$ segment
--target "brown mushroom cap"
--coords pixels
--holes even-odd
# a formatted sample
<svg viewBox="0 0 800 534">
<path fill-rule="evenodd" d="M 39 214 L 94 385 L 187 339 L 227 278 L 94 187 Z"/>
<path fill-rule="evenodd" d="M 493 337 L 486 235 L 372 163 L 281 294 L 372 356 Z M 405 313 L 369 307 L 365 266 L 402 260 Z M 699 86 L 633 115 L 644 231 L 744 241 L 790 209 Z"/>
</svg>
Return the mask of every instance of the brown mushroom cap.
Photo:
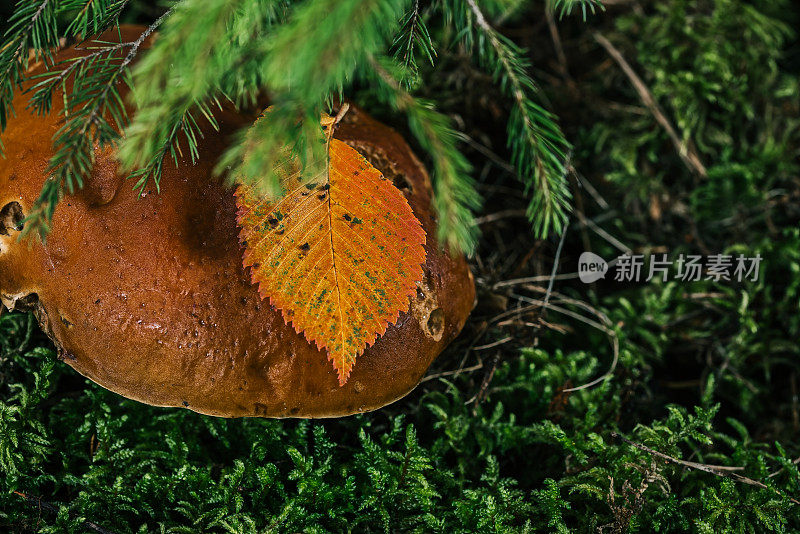
<svg viewBox="0 0 800 534">
<path fill-rule="evenodd" d="M 425 274 L 409 310 L 358 358 L 348 382 L 341 388 L 328 357 L 294 331 L 268 302 L 261 300 L 242 263 L 232 191 L 214 178 L 211 171 L 232 133 L 253 119 L 227 110 L 219 113 L 220 133 L 206 127 L 198 163 L 165 164 L 160 193 L 149 189 L 141 200 L 119 172 L 112 150 L 97 151 L 94 173 L 79 193 L 64 198 L 57 208 L 46 245 L 18 241 L 14 222 L 29 211 L 44 182 L 62 98 L 54 98 L 54 112 L 42 118 L 26 110 L 28 95 L 17 94 L 13 103 L 18 117 L 11 119 L 3 136 L 6 157 L 0 160 L 0 289 L 6 307 L 33 306 L 44 329 L 55 342 L 64 361 L 91 380 L 122 395 L 153 405 L 183 407 L 215 416 L 334 417 L 376 409 L 412 391 L 433 360 L 460 331 L 473 304 L 475 286 L 465 261 L 441 252 L 433 238 L 437 232 L 431 210 L 431 187 L 428 175 L 402 137 L 356 108 L 350 110 L 335 136 L 355 147 L 403 190 L 427 234 Z M 123 40 L 139 34 L 140 28 L 124 27 Z M 80 54 L 72 49 L 59 53 L 59 60 Z"/>
</svg>

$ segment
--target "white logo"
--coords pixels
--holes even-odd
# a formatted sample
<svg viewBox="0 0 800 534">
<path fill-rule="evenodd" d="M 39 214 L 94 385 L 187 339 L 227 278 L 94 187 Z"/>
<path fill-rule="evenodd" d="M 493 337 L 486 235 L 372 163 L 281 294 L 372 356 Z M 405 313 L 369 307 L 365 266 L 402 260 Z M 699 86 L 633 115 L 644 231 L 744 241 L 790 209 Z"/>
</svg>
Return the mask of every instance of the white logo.
<svg viewBox="0 0 800 534">
<path fill-rule="evenodd" d="M 609 267 L 608 263 L 600 256 L 591 252 L 584 252 L 579 256 L 578 274 L 581 281 L 585 283 L 591 283 L 605 277 Z"/>
</svg>

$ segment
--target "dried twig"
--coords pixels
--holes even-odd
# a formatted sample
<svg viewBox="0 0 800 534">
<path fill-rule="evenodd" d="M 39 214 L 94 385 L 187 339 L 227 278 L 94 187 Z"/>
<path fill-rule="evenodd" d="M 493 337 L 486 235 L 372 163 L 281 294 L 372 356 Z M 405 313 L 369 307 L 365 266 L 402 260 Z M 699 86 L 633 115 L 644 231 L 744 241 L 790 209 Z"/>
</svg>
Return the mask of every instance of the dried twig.
<svg viewBox="0 0 800 534">
<path fill-rule="evenodd" d="M 544 316 L 546 312 L 557 273 L 561 254 L 565 240 L 567 230 L 569 225 L 567 223 L 561 236 L 555 255 L 550 277 L 544 299 L 543 307 L 540 313 L 540 316 Z"/>
<path fill-rule="evenodd" d="M 516 169 L 510 164 L 485 145 L 475 140 L 468 135 L 460 132 L 460 138 L 468 145 L 478 151 L 485 156 L 498 167 L 515 177 L 518 178 L 519 176 Z"/>
<path fill-rule="evenodd" d="M 527 213 L 526 209 L 508 209 L 476 218 L 474 224 L 481 225 L 507 218 L 519 218 L 526 217 Z"/>
<path fill-rule="evenodd" d="M 593 198 L 600 208 L 607 211 L 610 207 L 609 203 L 604 199 L 588 179 L 585 178 L 581 173 L 576 170 L 574 166 L 570 165 L 569 168 L 569 172 L 573 174 L 577 179 L 582 187 L 587 190 L 592 198 Z"/>
<path fill-rule="evenodd" d="M 483 363 L 481 362 L 473 366 L 458 369 L 449 371 L 445 371 L 425 376 L 420 380 L 420 384 L 428 381 L 449 376 L 454 376 L 459 374 L 472 372 L 483 368 Z"/>
<path fill-rule="evenodd" d="M 589 388 L 605 380 L 613 375 L 619 360 L 619 340 L 615 331 L 611 328 L 612 324 L 610 320 L 605 314 L 585 303 L 553 292 L 556 302 L 577 306 L 597 316 L 603 324 L 593 320 L 573 311 L 554 304 L 549 304 L 549 309 L 576 319 L 605 333 L 609 336 L 613 353 L 613 359 L 608 371 L 601 376 L 583 385 L 563 390 L 567 392 L 571 392 Z M 528 311 L 545 305 L 545 301 L 518 295 L 511 295 L 519 300 L 529 303 L 531 305 L 510 312 L 517 312 Z M 544 292 L 545 290 L 537 286 L 528 286 L 528 289 Z M 505 311 L 501 316 L 510 313 Z"/>
<path fill-rule="evenodd" d="M 557 280 L 566 280 L 578 278 L 578 272 L 568 273 L 554 276 L 550 275 L 541 275 L 505 280 L 498 282 L 492 286 L 492 289 L 496 289 L 500 288 L 533 283 L 548 281 L 552 279 Z"/>
<path fill-rule="evenodd" d="M 656 120 L 669 136 L 679 155 L 689 169 L 703 178 L 707 178 L 707 171 L 691 142 L 684 144 L 669 120 L 647 87 L 618 50 L 609 40 L 599 33 L 594 33 L 593 37 L 619 65 L 634 87 L 643 103 L 647 106 Z"/>
<path fill-rule="evenodd" d="M 500 352 L 498 351 L 493 358 L 491 367 L 485 375 L 478 392 L 464 404 L 469 404 L 475 401 L 475 406 L 473 409 L 473 416 L 476 414 L 478 405 L 485 399 L 488 391 L 488 388 L 492 380 L 500 360 Z"/>
<path fill-rule="evenodd" d="M 778 475 L 784 471 L 785 469 L 786 468 L 782 467 L 781 468 L 774 472 L 768 475 L 767 478 L 772 478 Z M 800 457 L 799 457 L 792 461 L 792 465 L 796 465 L 800 464 Z"/>
<path fill-rule="evenodd" d="M 635 442 L 616 432 L 612 432 L 611 436 L 621 440 L 626 443 L 647 453 L 675 464 L 709 473 L 724 478 L 728 478 L 741 483 L 771 490 L 781 497 L 785 497 L 793 503 L 800 505 L 800 501 L 773 488 L 771 488 L 764 483 L 739 474 L 732 471 L 743 470 L 743 467 L 734 467 L 705 464 L 678 459 L 639 443 Z"/>
<path fill-rule="evenodd" d="M 558 60 L 559 69 L 563 80 L 572 81 L 569 73 L 567 60 L 557 27 L 553 11 L 554 9 L 552 2 L 548 2 L 545 11 L 548 27 Z"/>
<path fill-rule="evenodd" d="M 610 244 L 625 254 L 632 254 L 632 249 L 613 236 L 603 229 L 590 219 L 586 218 L 581 212 L 576 212 L 577 215 L 580 221 L 583 225 L 587 226 Z"/>
<path fill-rule="evenodd" d="M 513 338 L 512 336 L 508 336 L 500 340 L 487 344 L 479 346 L 475 346 L 472 350 L 478 351 L 496 347 L 504 344 L 512 340 Z"/>
</svg>

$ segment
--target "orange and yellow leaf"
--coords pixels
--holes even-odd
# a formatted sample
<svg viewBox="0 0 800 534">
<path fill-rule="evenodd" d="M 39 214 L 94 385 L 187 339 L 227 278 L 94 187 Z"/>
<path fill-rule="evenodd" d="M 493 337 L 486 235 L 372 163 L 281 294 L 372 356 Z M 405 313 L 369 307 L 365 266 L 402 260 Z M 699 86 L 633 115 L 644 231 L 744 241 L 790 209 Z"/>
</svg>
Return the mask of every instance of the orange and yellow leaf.
<svg viewBox="0 0 800 534">
<path fill-rule="evenodd" d="M 403 194 L 356 150 L 328 134 L 328 163 L 324 171 L 315 176 L 301 176 L 297 166 L 282 172 L 281 184 L 286 194 L 276 201 L 255 195 L 252 188 L 240 185 L 236 193 L 241 240 L 245 247 L 244 265 L 250 267 L 253 282 L 258 284 L 260 295 L 282 311 L 284 319 L 322 350 L 326 350 L 338 374 L 340 385 L 345 383 L 358 355 L 399 318 L 399 312 L 409 309 L 409 297 L 414 294 L 416 282 L 422 279 L 422 265 L 425 260 L 425 233 Z M 333 131 L 330 118 L 322 122 Z"/>
</svg>

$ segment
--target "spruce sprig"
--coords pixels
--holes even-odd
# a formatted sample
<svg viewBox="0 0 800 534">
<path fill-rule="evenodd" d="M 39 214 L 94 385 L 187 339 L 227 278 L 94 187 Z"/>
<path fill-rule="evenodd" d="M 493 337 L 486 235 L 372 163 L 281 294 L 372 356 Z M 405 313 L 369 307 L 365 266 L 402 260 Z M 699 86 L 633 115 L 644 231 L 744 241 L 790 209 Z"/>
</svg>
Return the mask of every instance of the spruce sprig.
<svg viewBox="0 0 800 534">
<path fill-rule="evenodd" d="M 242 133 L 217 166 L 218 171 L 234 179 L 259 186 L 262 192 L 274 195 L 279 193 L 278 178 L 273 169 L 285 146 L 293 147 L 306 163 L 323 161 L 318 144 L 312 141 L 318 136 L 319 115 L 327 98 L 350 81 L 360 57 L 381 47 L 391 32 L 402 6 L 400 0 L 319 0 L 303 3 L 291 10 L 283 2 L 226 1 L 187 1 L 178 8 L 165 27 L 164 34 L 135 71 L 136 88 L 134 95 L 138 109 L 120 151 L 120 159 L 127 168 L 134 169 L 158 156 L 180 114 L 208 98 L 222 96 L 238 104 L 254 102 L 265 86 L 272 92 L 272 111 L 250 129 Z M 273 30 L 274 22 L 286 20 Z"/>
<path fill-rule="evenodd" d="M 121 145 L 118 156 L 124 168 L 137 177 L 136 187 L 142 192 L 152 178 L 156 189 L 160 188 L 163 155 L 170 153 L 175 157 L 180 150 L 177 144 L 181 135 L 186 142 L 192 163 L 197 160 L 197 142 L 200 131 L 196 116 L 208 119 L 213 116 L 208 108 L 209 101 L 219 98 L 222 93 L 222 80 L 231 66 L 241 61 L 239 41 L 231 42 L 231 34 L 227 27 L 239 9 L 247 10 L 239 15 L 251 20 L 254 28 L 258 21 L 251 9 L 261 3 L 236 0 L 187 0 L 177 5 L 172 16 L 167 20 L 159 39 L 134 70 L 133 100 L 137 103 L 137 113 L 126 132 L 126 142 Z"/>
<path fill-rule="evenodd" d="M 232 147 L 223 159 L 221 168 L 231 166 L 230 175 L 245 183 L 261 185 L 264 192 L 280 191 L 274 162 L 280 146 L 292 146 L 312 175 L 325 161 L 324 146 L 317 142 L 319 116 L 329 95 L 342 92 L 342 88 L 352 81 L 359 65 L 364 64 L 368 56 L 381 50 L 396 30 L 405 4 L 405 0 L 312 0 L 295 8 L 286 23 L 278 28 L 267 47 L 262 73 L 267 86 L 274 94 L 273 111 L 261 127 L 254 129 L 248 136 L 248 142 Z"/>
<path fill-rule="evenodd" d="M 130 0 L 60 0 L 61 11 L 68 12 L 77 11 L 66 30 L 67 35 L 83 39 L 87 38 L 91 35 L 100 33 L 115 24 L 123 10 L 129 4 Z"/>
<path fill-rule="evenodd" d="M 459 135 L 448 117 L 436 111 L 433 102 L 414 97 L 402 88 L 400 81 L 405 72 L 405 67 L 388 58 L 371 58 L 370 65 L 382 100 L 396 110 L 405 113 L 408 118 L 409 128 L 422 147 L 432 157 L 435 195 L 434 205 L 438 218 L 438 240 L 454 251 L 473 251 L 476 243 L 477 231 L 472 214 L 482 203 L 471 176 L 472 166 L 458 148 Z"/>
<path fill-rule="evenodd" d="M 47 109 L 52 96 L 52 88 L 60 84 L 63 89 L 64 106 L 62 111 L 64 123 L 57 132 L 54 139 L 55 152 L 48 166 L 49 177 L 25 220 L 21 236 L 38 235 L 42 240 L 46 239 L 55 208 L 65 189 L 71 194 L 82 187 L 84 179 L 91 174 L 95 156 L 95 147 L 104 148 L 116 145 L 120 137 L 120 131 L 128 124 L 128 116 L 124 101 L 119 90 L 121 85 L 131 86 L 128 68 L 146 40 L 170 13 L 166 12 L 134 41 L 128 44 L 126 56 L 120 57 L 113 53 L 119 48 L 112 44 L 100 49 L 98 54 L 92 53 L 87 61 L 78 63 L 74 71 L 62 70 L 53 72 L 37 85 L 32 103 L 40 109 Z M 73 75 L 72 89 L 68 92 L 63 75 L 65 71 Z"/>
<path fill-rule="evenodd" d="M 118 62 L 117 51 L 130 48 L 134 43 L 130 42 L 111 43 L 107 42 L 95 41 L 82 47 L 90 52 L 86 55 L 61 62 L 54 65 L 52 69 L 42 74 L 32 76 L 30 80 L 39 80 L 26 91 L 32 93 L 28 106 L 37 113 L 43 115 L 48 114 L 52 108 L 52 99 L 57 90 L 64 89 L 74 76 L 80 84 L 86 75 L 103 69 L 104 64 Z"/>
<path fill-rule="evenodd" d="M 99 33 L 115 23 L 121 12 L 130 0 L 18 0 L 3 39 L 0 51 L 0 132 L 4 130 L 10 113 L 13 113 L 12 102 L 14 90 L 20 89 L 25 73 L 32 60 L 50 62 L 53 52 L 59 45 L 58 17 L 66 13 L 74 13 L 74 17 L 69 24 L 65 34 L 74 37 L 87 36 L 91 33 Z"/>
<path fill-rule="evenodd" d="M 571 196 L 566 176 L 566 159 L 570 147 L 560 130 L 553 115 L 536 102 L 537 87 L 528 73 L 530 66 L 522 50 L 490 25 L 475 0 L 465 0 L 464 14 L 458 14 L 453 18 L 463 24 L 462 37 L 470 48 L 477 48 L 478 61 L 492 76 L 512 102 L 507 128 L 507 142 L 511 151 L 511 161 L 531 198 L 527 210 L 527 214 L 536 235 L 541 238 L 547 237 L 551 231 L 557 234 L 561 232 L 568 216 Z"/>
<path fill-rule="evenodd" d="M 280 195 L 275 169 L 285 157 L 298 157 L 303 165 L 319 166 L 325 161 L 319 142 L 318 116 L 358 80 L 374 84 L 373 92 L 391 107 L 407 115 L 410 130 L 432 161 L 441 242 L 454 250 L 469 251 L 474 246 L 476 229 L 472 213 L 480 205 L 469 163 L 458 150 L 459 135 L 447 117 L 435 111 L 435 103 L 412 96 L 408 91 L 418 85 L 420 61 L 433 63 L 437 47 L 452 34 L 447 28 L 429 29 L 430 15 L 440 9 L 447 16 L 437 22 L 454 23 L 456 37 L 475 53 L 478 64 L 491 73 L 510 102 L 508 138 L 512 162 L 531 197 L 528 212 L 537 236 L 562 229 L 571 198 L 565 179 L 565 161 L 569 147 L 552 116 L 536 102 L 536 89 L 522 50 L 492 27 L 474 0 L 433 0 L 427 4 L 409 0 L 306 0 L 295 4 L 286 0 L 182 0 L 156 22 L 147 34 L 164 21 L 162 34 L 129 76 L 129 66 L 142 43 L 94 43 L 83 57 L 54 66 L 32 86 L 31 106 L 39 113 L 50 113 L 53 95 L 65 88 L 64 124 L 55 138 L 56 152 L 50 167 L 52 173 L 27 220 L 26 231 L 46 235 L 50 218 L 61 195 L 79 188 L 93 165 L 94 145 L 117 145 L 121 165 L 136 179 L 135 187 L 142 191 L 152 182 L 158 190 L 165 157 L 170 156 L 177 165 L 184 156 L 196 163 L 203 122 L 217 128 L 212 108 L 231 103 L 240 108 L 262 102 L 268 90 L 272 110 L 251 128 L 241 131 L 215 168 L 230 180 L 256 185 L 266 194 Z M 64 0 L 51 7 L 52 0 L 20 0 L 10 35 L 18 51 L 32 45 L 44 55 L 57 42 L 56 17 L 68 13 L 67 35 L 80 39 L 113 25 L 130 0 Z M 5 111 L 14 88 L 22 81 L 20 56 L 6 51 L 11 83 L 0 96 L 0 111 Z M 131 101 L 138 109 L 130 125 L 117 83 L 131 85 Z M 488 13 L 502 17 L 514 6 L 489 0 L 484 6 Z M 593 0 L 563 0 L 554 4 L 566 12 Z"/>
<path fill-rule="evenodd" d="M 579 10 L 581 12 L 583 20 L 586 20 L 588 13 L 594 14 L 597 10 L 604 10 L 604 6 L 600 0 L 548 0 L 548 8 L 554 11 L 558 11 L 560 16 L 571 15 L 573 11 Z"/>
<path fill-rule="evenodd" d="M 404 17 L 401 30 L 397 35 L 392 46 L 395 58 L 401 63 L 404 69 L 401 85 L 406 89 L 411 89 L 419 84 L 419 67 L 417 59 L 418 52 L 433 66 L 436 55 L 436 51 L 433 43 L 422 12 L 419 0 L 415 0 L 413 7 Z"/>
<path fill-rule="evenodd" d="M 12 101 L 14 91 L 20 88 L 24 73 L 27 69 L 31 59 L 39 60 L 46 57 L 50 57 L 51 49 L 58 45 L 58 39 L 55 0 L 19 0 L 9 22 L 9 26 L 3 37 L 2 49 L 0 47 L 0 131 L 5 129 L 9 116 L 13 112 Z"/>
<path fill-rule="evenodd" d="M 179 166 L 179 160 L 185 156 L 180 140 L 184 138 L 189 158 L 193 163 L 199 160 L 199 139 L 203 137 L 200 121 L 206 121 L 217 131 L 219 127 L 212 108 L 222 109 L 222 105 L 219 100 L 214 98 L 211 104 L 204 102 L 196 102 L 191 106 L 179 112 L 170 114 L 168 120 L 171 127 L 165 140 L 152 158 L 143 166 L 131 171 L 129 178 L 137 179 L 134 187 L 142 196 L 151 180 L 159 192 L 165 157 L 170 156 L 175 166 Z"/>
</svg>

